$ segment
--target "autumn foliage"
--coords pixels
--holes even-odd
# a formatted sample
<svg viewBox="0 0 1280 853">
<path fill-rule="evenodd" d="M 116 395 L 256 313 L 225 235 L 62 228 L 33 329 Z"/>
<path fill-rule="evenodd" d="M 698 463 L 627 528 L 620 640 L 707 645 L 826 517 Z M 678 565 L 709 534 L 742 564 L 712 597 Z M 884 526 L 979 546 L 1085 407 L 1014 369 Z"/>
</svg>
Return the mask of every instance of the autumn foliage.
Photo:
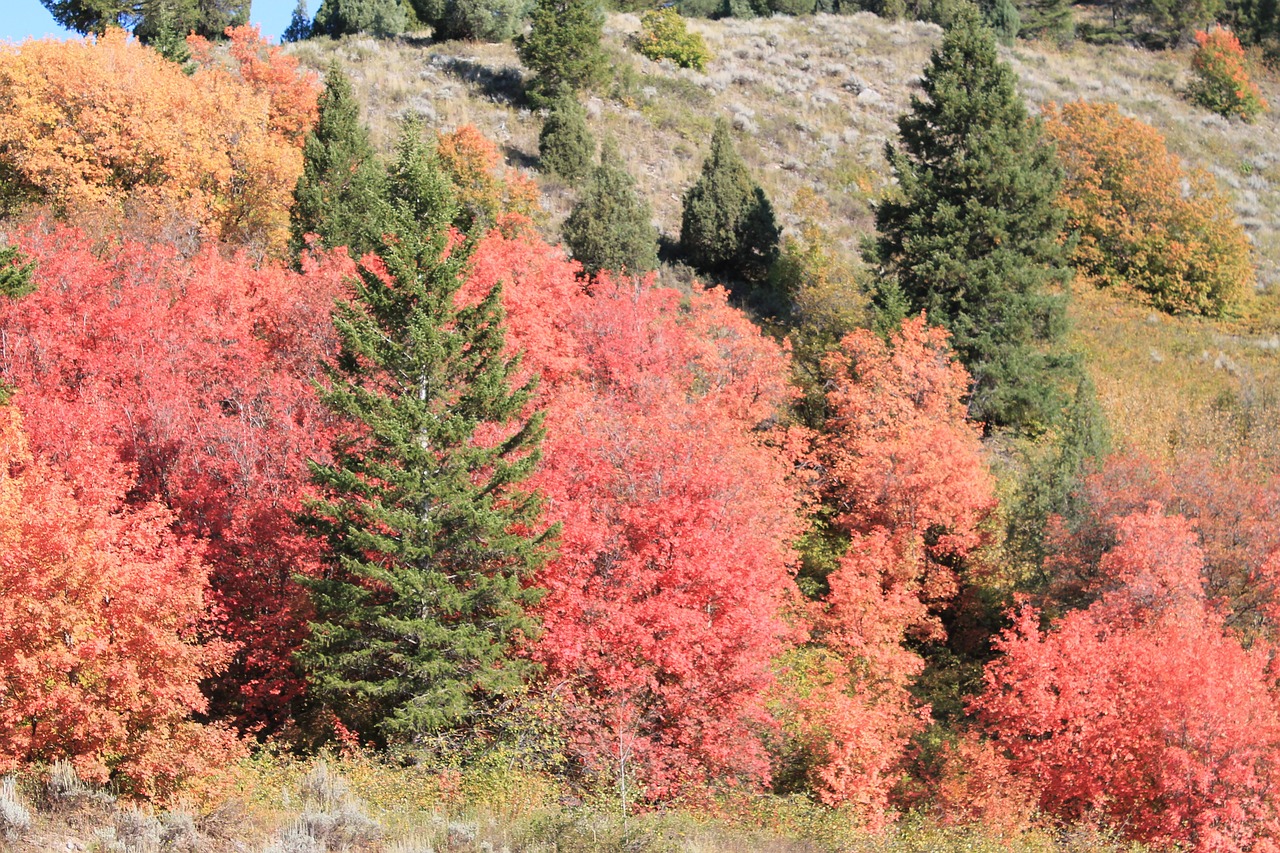
<svg viewBox="0 0 1280 853">
<path fill-rule="evenodd" d="M 778 613 L 790 587 L 788 542 L 797 531 L 797 495 L 788 482 L 790 464 L 767 423 L 788 400 L 785 354 L 728 304 L 724 291 L 695 289 L 689 296 L 631 279 L 600 277 L 583 293 L 576 281 L 577 267 L 525 240 L 492 239 L 477 252 L 477 271 L 505 281 L 513 343 L 527 350 L 527 364 L 542 371 L 548 414 L 543 468 L 534 481 L 547 498 L 546 519 L 561 523 L 560 553 L 538 580 L 548 591 L 540 607 L 544 632 L 533 653 L 567 704 L 574 756 L 588 769 L 615 781 L 624 777 L 640 797 L 655 798 L 730 775 L 756 785 L 770 774 L 761 738 L 769 724 L 762 694 L 771 681 L 770 663 L 787 631 Z"/>
<path fill-rule="evenodd" d="M 1045 631 L 1035 610 L 1025 607 L 997 643 L 1002 656 L 987 669 L 987 690 L 974 705 L 1022 778 L 1038 780 L 1040 808 L 1066 821 L 1101 817 L 1124 829 L 1127 836 L 1164 847 L 1182 843 L 1198 851 L 1276 850 L 1278 824 L 1274 798 L 1280 730 L 1267 644 L 1247 650 L 1227 630 L 1221 615 L 1206 601 L 1202 585 L 1204 557 L 1188 522 L 1153 504 L 1145 511 L 1114 520 L 1118 543 L 1099 560 L 1099 575 L 1106 579 L 1101 596 L 1086 609 L 1072 612 Z"/>
<path fill-rule="evenodd" d="M 993 483 L 982 460 L 979 427 L 967 421 L 964 401 L 971 384 L 966 370 L 953 360 L 944 330 L 927 326 L 924 316 L 908 319 L 887 343 L 865 329 L 849 334 L 825 361 L 825 373 L 834 378 L 826 397 L 831 416 L 816 449 L 826 501 L 835 511 L 834 523 L 851 538 L 846 553 L 828 580 L 829 592 L 813 613 L 813 642 L 832 662 L 815 670 L 811 656 L 793 671 L 788 687 L 796 692 L 794 717 L 785 723 L 813 754 L 812 783 L 824 802 L 854 804 L 870 824 L 883 822 L 908 741 L 928 721 L 928 709 L 917 704 L 908 689 L 924 663 L 907 645 L 910 640 L 940 640 L 946 635 L 936 613 L 958 590 L 956 567 L 982 543 L 981 523 L 994 507 Z"/>
<path fill-rule="evenodd" d="M 319 355 L 333 348 L 329 311 L 346 267 L 344 257 L 309 264 L 302 275 L 271 266 L 256 268 L 242 255 L 223 256 L 212 246 L 187 260 L 170 248 L 126 243 L 107 257 L 98 256 L 87 238 L 71 229 L 23 231 L 22 249 L 38 263 L 35 292 L 17 301 L 0 300 L 0 328 L 5 344 L 0 380 L 27 391 L 15 399 L 26 416 L 33 449 L 66 470 L 73 482 L 91 490 L 98 479 L 97 458 L 123 463 L 137 474 L 127 493 L 132 503 L 164 502 L 179 533 L 205 540 L 214 601 L 221 615 L 220 633 L 237 645 L 219 708 L 255 721 L 279 723 L 302 686 L 291 659 L 305 625 L 305 600 L 292 575 L 307 568 L 308 547 L 292 535 L 307 459 L 324 454 L 329 431 L 312 389 Z"/>
<path fill-rule="evenodd" d="M 1080 236 L 1071 259 L 1079 273 L 1094 284 L 1134 292 L 1160 309 L 1174 313 L 1224 314 L 1253 288 L 1254 276 L 1248 240 L 1211 176 L 1202 170 L 1185 170 L 1155 128 L 1121 114 L 1115 104 L 1082 102 L 1045 106 L 1045 130 L 1055 142 L 1067 175 L 1059 202 L 1068 212 L 1067 228 Z"/>
<path fill-rule="evenodd" d="M 238 754 L 237 740 L 224 729 L 199 725 L 190 718 L 208 707 L 199 682 L 225 666 L 229 650 L 224 642 L 200 643 L 200 633 L 208 612 L 207 570 L 198 543 L 172 533 L 172 513 L 156 502 L 129 503 L 126 498 L 132 484 L 129 469 L 102 453 L 78 460 L 91 484 L 80 488 L 45 459 L 31 452 L 18 409 L 0 405 L 0 590 L 0 770 L 70 758 L 83 778 L 104 781 L 112 774 L 126 787 L 140 794 L 171 794 L 177 785 L 209 771 Z"/>
<path fill-rule="evenodd" d="M 1236 117 L 1250 123 L 1270 108 L 1256 84 L 1251 81 L 1245 66 L 1245 54 L 1237 37 L 1228 29 L 1215 25 L 1211 30 L 1195 32 L 1196 49 L 1192 56 L 1191 65 L 1196 77 L 1191 88 L 1192 97 L 1203 106 L 1228 118 Z"/>
<path fill-rule="evenodd" d="M 288 240 L 288 208 L 302 166 L 301 145 L 316 116 L 317 84 L 312 75 L 300 75 L 295 60 L 263 42 L 256 28 L 231 29 L 231 62 L 225 61 L 199 38 L 192 42 L 199 68 L 193 76 L 117 29 L 100 37 L 62 42 L 50 40 L 0 46 L 0 171 L 8 178 L 0 203 L 8 213 L 33 202 L 106 234 L 124 225 L 137 234 L 192 246 L 204 239 L 220 239 L 245 245 L 257 253 L 280 253 Z"/>
</svg>

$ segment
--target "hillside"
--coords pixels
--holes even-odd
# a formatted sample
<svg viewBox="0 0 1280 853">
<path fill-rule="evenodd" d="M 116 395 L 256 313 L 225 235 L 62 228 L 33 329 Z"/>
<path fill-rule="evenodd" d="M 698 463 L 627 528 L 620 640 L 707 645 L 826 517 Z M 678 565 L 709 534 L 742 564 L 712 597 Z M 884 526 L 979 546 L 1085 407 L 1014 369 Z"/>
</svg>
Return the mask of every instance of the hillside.
<svg viewBox="0 0 1280 853">
<path fill-rule="evenodd" d="M 929 23 L 887 20 L 864 14 L 799 18 L 689 20 L 715 55 L 704 73 L 650 61 L 628 48 L 628 38 L 640 29 L 637 15 L 613 14 L 606 25 L 606 44 L 616 79 L 586 102 L 593 132 L 614 135 L 666 238 L 679 237 L 681 195 L 696 177 L 716 116 L 728 116 L 739 135 L 739 149 L 773 202 L 781 223 L 793 235 L 803 213 L 795 207 L 799 190 L 809 187 L 831 207 L 823 225 L 852 260 L 860 240 L 875 230 L 870 206 L 890 180 L 883 151 L 942 30 Z M 1275 448 L 1275 408 L 1280 401 L 1280 116 L 1267 112 L 1254 124 L 1227 121 L 1190 103 L 1183 93 L 1189 81 L 1188 51 L 1153 52 L 1124 46 L 1054 45 L 1021 41 L 1001 53 L 1020 76 L 1022 90 L 1032 104 L 1076 100 L 1115 101 L 1124 112 L 1157 127 L 1186 164 L 1207 169 L 1227 193 L 1255 248 L 1259 291 L 1231 322 L 1165 316 L 1097 292 L 1078 292 L 1073 311 L 1076 347 L 1084 352 L 1118 442 L 1146 448 L 1198 445 L 1225 451 L 1245 440 L 1256 448 Z M 536 170 L 540 117 L 521 104 L 521 66 L 511 45 L 349 38 L 307 41 L 291 48 L 303 63 L 322 72 L 336 58 L 350 75 L 377 144 L 388 149 L 400 116 L 417 112 L 438 130 L 472 122 L 501 146 L 509 164 L 536 176 L 544 197 L 543 233 L 553 240 L 575 197 L 573 188 Z M 1280 102 L 1280 82 L 1264 77 L 1258 80 L 1268 100 Z M 689 274 L 665 266 L 662 275 L 683 281 Z"/>
</svg>

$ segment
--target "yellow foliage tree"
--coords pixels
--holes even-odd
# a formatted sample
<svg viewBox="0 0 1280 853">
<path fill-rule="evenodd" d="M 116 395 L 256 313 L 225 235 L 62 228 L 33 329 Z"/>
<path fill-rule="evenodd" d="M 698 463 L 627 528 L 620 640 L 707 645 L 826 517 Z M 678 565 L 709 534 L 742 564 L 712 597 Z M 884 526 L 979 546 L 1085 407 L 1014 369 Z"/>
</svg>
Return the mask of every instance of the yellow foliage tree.
<svg viewBox="0 0 1280 853">
<path fill-rule="evenodd" d="M 1076 102 L 1059 106 L 1051 103 L 1044 108 L 1045 130 L 1055 142 L 1067 175 L 1059 202 L 1068 212 L 1067 228 L 1079 234 L 1072 261 L 1080 274 L 1100 287 L 1114 286 L 1136 291 L 1157 308 L 1170 312 L 1222 316 L 1252 288 L 1255 278 L 1247 239 L 1212 177 L 1201 169 L 1185 170 L 1155 128 L 1121 114 L 1115 104 Z"/>
<path fill-rule="evenodd" d="M 110 228 L 126 227 L 170 239 L 219 239 L 242 244 L 262 254 L 282 253 L 287 243 L 292 190 L 302 169 L 301 141 L 315 120 L 318 86 L 314 78 L 298 74 L 295 61 L 266 46 L 254 28 L 232 29 L 231 60 L 225 61 L 200 39 L 190 40 L 199 67 L 192 76 L 116 28 L 97 38 L 60 42 L 47 40 L 0 46 L 0 212 L 12 214 L 32 202 L 82 224 Z"/>
</svg>

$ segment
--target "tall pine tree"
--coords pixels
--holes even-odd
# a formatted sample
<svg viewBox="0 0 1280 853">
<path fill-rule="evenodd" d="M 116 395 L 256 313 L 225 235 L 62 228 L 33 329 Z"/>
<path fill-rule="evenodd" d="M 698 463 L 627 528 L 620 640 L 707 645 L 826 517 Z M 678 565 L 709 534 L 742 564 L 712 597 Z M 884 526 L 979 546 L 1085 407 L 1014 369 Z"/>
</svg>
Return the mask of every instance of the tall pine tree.
<svg viewBox="0 0 1280 853">
<path fill-rule="evenodd" d="M 1065 331 L 1065 288 L 1070 275 L 1061 234 L 1065 215 L 1054 203 L 1063 171 L 1016 90 L 1016 74 L 998 59 L 994 34 L 982 24 L 976 9 L 962 9 L 924 73 L 924 98 L 912 97 L 912 110 L 899 119 L 900 146 L 887 145 L 887 155 L 900 189 L 876 208 L 877 238 L 867 254 L 889 280 L 884 286 L 883 302 L 904 298 L 911 314 L 925 309 L 931 322 L 945 326 L 952 334 L 951 344 L 975 380 L 969 414 L 981 422 L 1037 432 L 1055 421 L 1078 377 L 1075 363 L 1058 351 Z"/>
<path fill-rule="evenodd" d="M 317 612 L 310 637 L 299 656 L 313 684 L 313 695 L 353 731 L 376 742 L 413 742 L 424 734 L 466 722 L 478 701 L 503 695 L 522 683 L 530 665 L 512 654 L 512 647 L 536 629 L 526 609 L 537 595 L 525 582 L 547 555 L 549 533 L 537 533 L 539 500 L 519 486 L 538 461 L 542 416 L 526 414 L 533 382 L 516 386 L 519 359 L 504 355 L 503 309 L 498 288 L 474 303 L 458 304 L 470 247 L 457 243 L 449 224 L 457 213 L 449 184 L 422 141 L 420 126 L 408 125 L 390 176 L 390 207 L 377 262 L 362 263 L 352 302 L 339 304 L 334 317 L 341 345 L 322 397 L 350 428 L 334 445 L 332 463 L 312 463 L 312 478 L 323 497 L 310 503 L 302 521 L 309 533 L 323 540 L 328 566 L 321 577 L 306 580 Z"/>
<path fill-rule="evenodd" d="M 385 173 L 377 161 L 348 80 L 336 62 L 327 71 L 325 89 L 319 97 L 319 120 L 304 143 L 304 171 L 295 188 L 295 203 L 291 212 L 292 248 L 295 255 L 303 248 L 305 234 L 316 233 L 325 247 L 347 246 L 351 255 L 357 258 L 376 248 L 382 214 Z"/>
</svg>

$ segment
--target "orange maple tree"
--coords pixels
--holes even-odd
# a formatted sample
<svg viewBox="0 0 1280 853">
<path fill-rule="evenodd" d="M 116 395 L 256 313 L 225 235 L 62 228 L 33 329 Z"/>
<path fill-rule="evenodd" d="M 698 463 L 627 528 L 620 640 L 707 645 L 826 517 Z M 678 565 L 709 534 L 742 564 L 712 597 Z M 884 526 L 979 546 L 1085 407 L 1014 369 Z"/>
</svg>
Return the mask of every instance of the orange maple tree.
<svg viewBox="0 0 1280 853">
<path fill-rule="evenodd" d="M 318 85 L 312 75 L 299 75 L 295 60 L 266 45 L 253 28 L 233 29 L 231 51 L 238 64 L 227 67 L 198 39 L 193 41 L 200 67 L 192 76 L 116 28 L 96 38 L 0 45 L 0 172 L 8 177 L 0 202 L 10 213 L 28 202 L 47 206 L 57 214 L 112 234 L 124 225 L 136 235 L 194 246 L 204 237 L 237 242 L 259 253 L 282 253 L 288 238 L 288 213 L 294 186 L 302 170 L 301 141 L 315 120 Z"/>
<path fill-rule="evenodd" d="M 1199 169 L 1185 170 L 1155 128 L 1121 114 L 1115 104 L 1082 102 L 1044 106 L 1045 130 L 1056 145 L 1067 175 L 1059 202 L 1068 212 L 1067 229 L 1080 235 L 1071 259 L 1079 272 L 1094 285 L 1132 290 L 1158 308 L 1175 313 L 1223 314 L 1250 291 L 1255 280 L 1248 240 L 1210 174 Z"/>
<path fill-rule="evenodd" d="M 908 688 L 924 663 L 908 646 L 910 640 L 940 640 L 946 635 L 937 614 L 958 592 L 957 566 L 983 542 L 980 525 L 994 507 L 993 483 L 982 459 L 979 427 L 967 421 L 964 401 L 970 387 L 970 376 L 951 356 L 945 330 L 929 327 L 923 316 L 907 319 L 887 343 L 865 329 L 849 334 L 823 364 L 832 381 L 826 396 L 831 415 L 815 452 L 826 502 L 835 510 L 834 524 L 850 536 L 849 548 L 827 580 L 830 592 L 813 607 L 810 654 L 795 656 L 782 705 L 791 707 L 783 724 L 810 755 L 810 783 L 826 803 L 853 805 L 869 825 L 882 825 L 889 814 L 889 793 L 899 774 L 910 737 L 925 726 L 930 714 L 912 698 Z"/>
</svg>

